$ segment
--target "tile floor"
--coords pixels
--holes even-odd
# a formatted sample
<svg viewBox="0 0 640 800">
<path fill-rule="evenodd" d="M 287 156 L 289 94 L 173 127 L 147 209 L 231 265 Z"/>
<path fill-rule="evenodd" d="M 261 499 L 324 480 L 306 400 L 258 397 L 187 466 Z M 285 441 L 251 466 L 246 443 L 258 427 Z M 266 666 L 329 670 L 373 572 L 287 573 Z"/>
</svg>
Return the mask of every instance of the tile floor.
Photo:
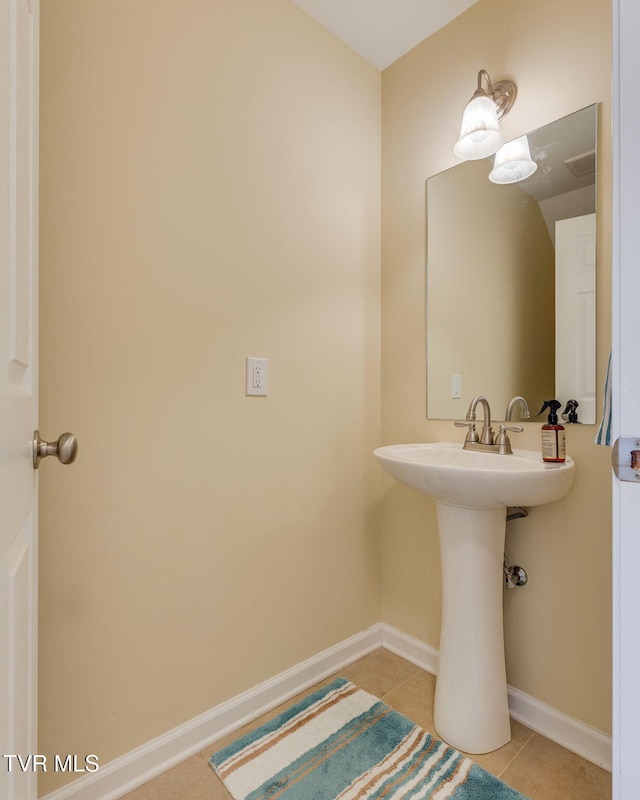
<svg viewBox="0 0 640 800">
<path fill-rule="evenodd" d="M 583 759 L 518 723 L 512 721 L 512 742 L 491 754 L 471 756 L 475 761 L 532 800 L 611 800 L 611 774 Z M 435 734 L 432 716 L 435 677 L 384 649 L 380 649 L 341 670 L 339 674 L 381 699 L 429 732 Z M 235 739 L 239 734 L 258 726 L 279 713 L 298 698 L 294 698 L 282 707 L 278 708 L 171 769 L 125 796 L 124 800 L 230 800 L 231 796 L 217 777 L 208 763 L 211 754 Z M 308 690 L 305 694 L 332 680 L 334 676 Z"/>
</svg>

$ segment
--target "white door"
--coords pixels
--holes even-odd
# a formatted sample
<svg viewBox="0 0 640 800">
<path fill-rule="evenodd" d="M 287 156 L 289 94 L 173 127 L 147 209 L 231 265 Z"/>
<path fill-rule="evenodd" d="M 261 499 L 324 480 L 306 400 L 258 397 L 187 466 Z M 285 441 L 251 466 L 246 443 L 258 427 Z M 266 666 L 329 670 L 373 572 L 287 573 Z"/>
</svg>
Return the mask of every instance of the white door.
<svg viewBox="0 0 640 800">
<path fill-rule="evenodd" d="M 596 213 L 557 221 L 555 230 L 556 294 L 556 370 L 555 377 L 556 395 L 564 405 L 569 399 L 574 399 L 579 403 L 578 414 L 581 422 L 592 424 L 596 422 L 596 248 Z"/>
<path fill-rule="evenodd" d="M 636 0 L 613 0 L 614 21 L 613 64 L 614 179 L 613 280 L 613 339 L 612 368 L 614 437 L 622 436 L 640 440 L 640 235 L 640 84 L 640 3 Z M 613 480 L 614 643 L 613 800 L 637 800 L 640 783 L 640 634 L 640 581 L 637 574 L 640 561 L 640 482 L 621 482 Z"/>
<path fill-rule="evenodd" d="M 37 472 L 33 469 L 31 443 L 37 417 L 37 324 L 38 204 L 37 185 L 38 111 L 38 0 L 0 0 L 0 797 L 10 800 L 36 797 L 36 774 L 26 756 L 37 754 L 36 722 L 37 606 Z M 22 757 L 25 771 L 21 768 L 17 755 Z"/>
</svg>

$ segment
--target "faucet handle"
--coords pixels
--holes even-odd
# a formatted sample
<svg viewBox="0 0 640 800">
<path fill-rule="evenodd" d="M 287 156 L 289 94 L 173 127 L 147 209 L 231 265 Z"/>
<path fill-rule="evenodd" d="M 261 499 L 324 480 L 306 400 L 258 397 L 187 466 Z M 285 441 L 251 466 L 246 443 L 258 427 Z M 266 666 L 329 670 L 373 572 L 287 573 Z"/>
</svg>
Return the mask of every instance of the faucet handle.
<svg viewBox="0 0 640 800">
<path fill-rule="evenodd" d="M 510 426 L 505 425 L 501 423 L 499 427 L 499 432 L 498 437 L 506 431 L 517 432 L 523 432 L 524 430 L 523 426 L 518 425 Z"/>
<path fill-rule="evenodd" d="M 503 424 L 499 425 L 499 431 L 495 439 L 495 444 L 498 448 L 498 452 L 504 454 L 511 454 L 512 452 L 511 446 L 507 431 L 518 432 L 523 432 L 524 428 L 518 425 L 510 426 Z"/>
<path fill-rule="evenodd" d="M 479 442 L 480 440 L 479 436 L 476 429 L 474 421 L 455 421 L 454 424 L 457 427 L 464 427 L 468 428 L 468 432 L 465 438 L 465 442 Z"/>
</svg>

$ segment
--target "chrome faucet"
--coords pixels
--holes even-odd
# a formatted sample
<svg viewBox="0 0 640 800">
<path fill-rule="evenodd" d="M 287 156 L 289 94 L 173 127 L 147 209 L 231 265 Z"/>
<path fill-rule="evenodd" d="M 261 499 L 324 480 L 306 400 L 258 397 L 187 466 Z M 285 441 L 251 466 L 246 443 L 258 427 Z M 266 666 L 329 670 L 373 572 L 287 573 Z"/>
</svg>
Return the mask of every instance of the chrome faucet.
<svg viewBox="0 0 640 800">
<path fill-rule="evenodd" d="M 526 400 L 521 396 L 516 396 L 509 402 L 505 416 L 505 421 L 511 421 L 512 414 L 514 409 L 517 404 L 520 404 L 521 408 L 521 415 L 522 419 L 529 419 L 531 415 Z"/>
<path fill-rule="evenodd" d="M 523 432 L 522 426 L 509 426 L 504 424 L 500 425 L 498 434 L 494 438 L 494 433 L 491 424 L 491 416 L 489 403 L 484 396 L 478 395 L 470 403 L 466 416 L 466 421 L 457 421 L 453 423 L 458 427 L 468 427 L 468 432 L 462 449 L 502 454 L 511 454 L 512 450 L 508 436 L 506 431 Z M 478 435 L 475 425 L 476 417 L 476 409 L 478 405 L 482 406 L 484 414 L 482 433 Z M 526 402 L 520 397 L 523 402 L 526 408 Z"/>
<path fill-rule="evenodd" d="M 473 398 L 466 415 L 466 420 L 472 421 L 476 421 L 476 409 L 478 405 L 482 406 L 484 414 L 483 427 L 479 443 L 492 445 L 494 441 L 494 436 L 491 424 L 491 415 L 489 403 L 485 397 L 480 395 Z"/>
</svg>

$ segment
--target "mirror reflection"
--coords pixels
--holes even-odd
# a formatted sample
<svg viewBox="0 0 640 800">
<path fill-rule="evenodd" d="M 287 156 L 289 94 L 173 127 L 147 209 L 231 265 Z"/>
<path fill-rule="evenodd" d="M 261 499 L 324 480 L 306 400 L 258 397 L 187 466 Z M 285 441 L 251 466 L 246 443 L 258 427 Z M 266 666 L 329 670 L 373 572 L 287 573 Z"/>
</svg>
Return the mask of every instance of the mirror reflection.
<svg viewBox="0 0 640 800">
<path fill-rule="evenodd" d="M 527 134 L 529 149 L 537 168 L 531 176 L 514 183 L 495 183 L 488 178 L 494 167 L 494 157 L 460 164 L 427 180 L 427 416 L 431 419 L 462 419 L 472 398 L 481 393 L 490 399 L 494 419 L 502 419 L 510 398 L 523 394 L 533 415 L 546 399 L 557 398 L 565 406 L 569 400 L 576 399 L 579 422 L 595 424 L 595 306 L 596 136 L 596 108 L 595 104 Z"/>
</svg>

